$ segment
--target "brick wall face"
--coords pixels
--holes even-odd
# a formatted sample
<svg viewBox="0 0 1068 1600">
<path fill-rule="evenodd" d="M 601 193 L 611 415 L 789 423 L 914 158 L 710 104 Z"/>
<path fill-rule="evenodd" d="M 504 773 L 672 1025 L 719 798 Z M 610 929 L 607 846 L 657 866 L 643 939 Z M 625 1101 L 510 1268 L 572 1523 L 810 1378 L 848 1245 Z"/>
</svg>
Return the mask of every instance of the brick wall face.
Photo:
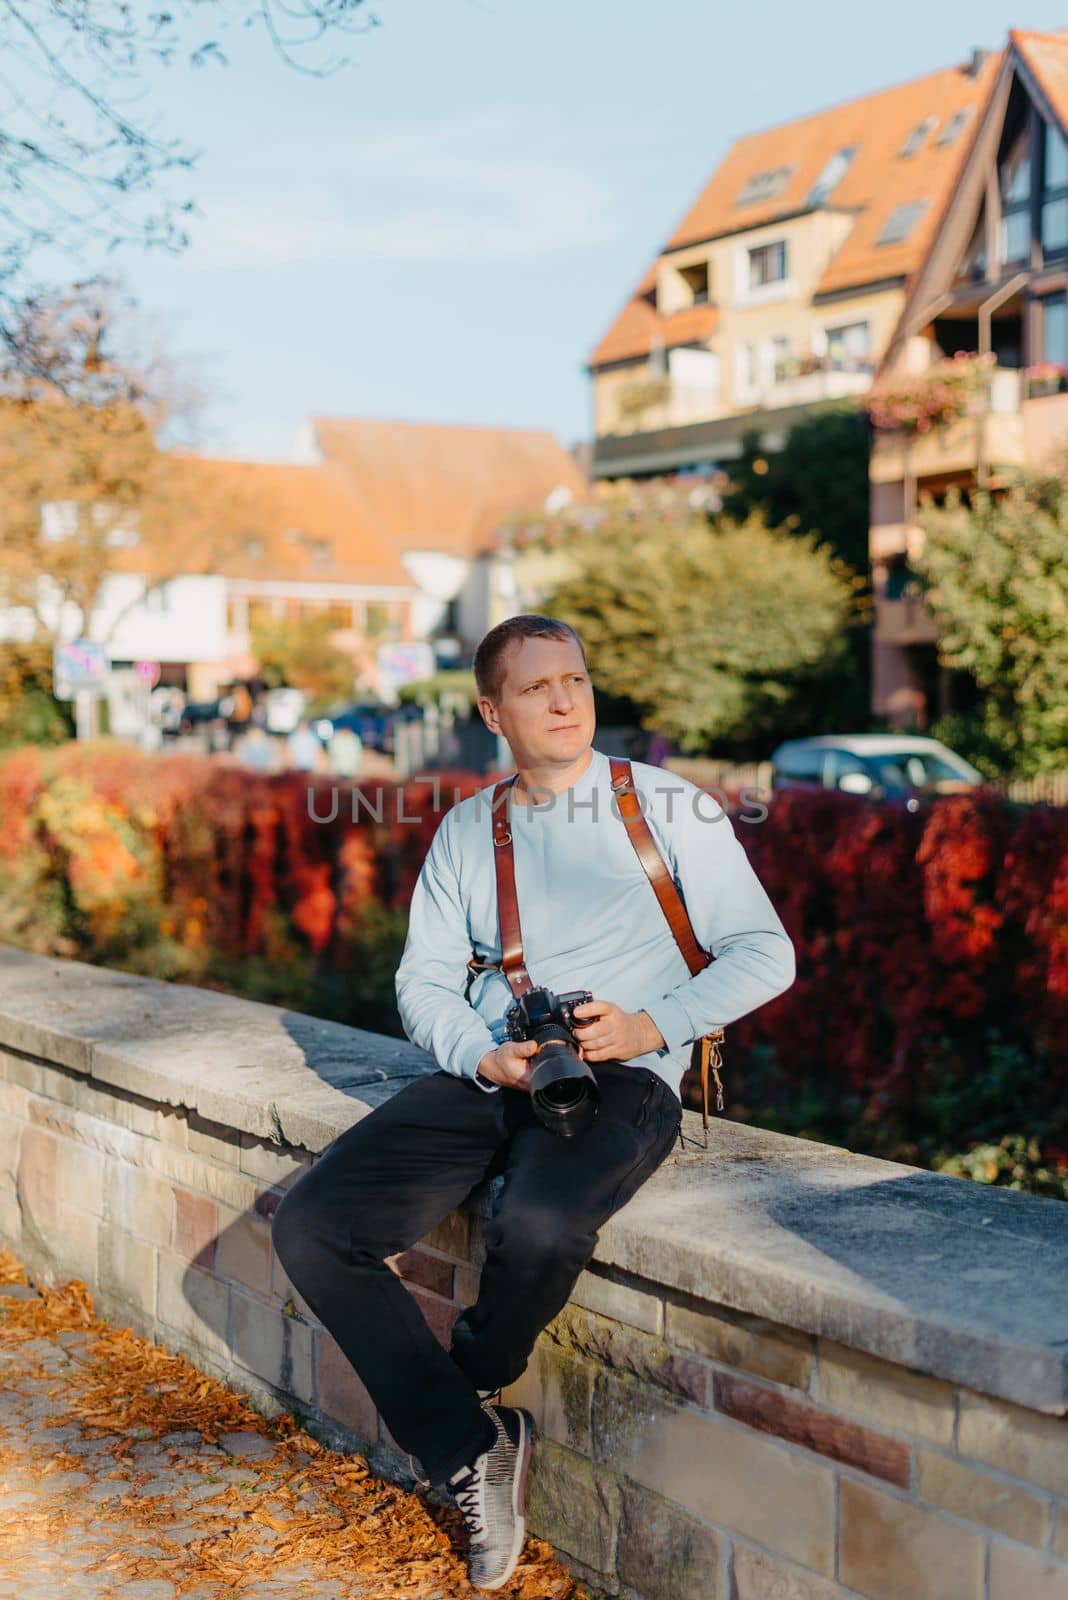
<svg viewBox="0 0 1068 1600">
<path fill-rule="evenodd" d="M 581 1577 L 637 1600 L 1068 1600 L 1068 1420 L 1011 1405 L 825 1340 L 605 1270 L 596 1264 L 577 1281 L 570 1304 L 543 1334 L 525 1374 L 504 1397 L 531 1409 L 540 1435 L 527 1501 L 531 1531 L 550 1540 Z M 366 1452 L 376 1468 L 404 1477 L 405 1465 L 357 1375 L 289 1282 L 271 1248 L 270 1221 L 285 1190 L 315 1158 L 132 1096 L 104 1091 L 75 1072 L 0 1049 L 0 1236 L 46 1281 L 83 1277 L 104 1312 L 237 1384 L 265 1410 L 291 1409 L 328 1441 Z M 456 1213 L 392 1263 L 444 1344 L 456 1313 L 478 1294 L 480 1218 Z"/>
</svg>

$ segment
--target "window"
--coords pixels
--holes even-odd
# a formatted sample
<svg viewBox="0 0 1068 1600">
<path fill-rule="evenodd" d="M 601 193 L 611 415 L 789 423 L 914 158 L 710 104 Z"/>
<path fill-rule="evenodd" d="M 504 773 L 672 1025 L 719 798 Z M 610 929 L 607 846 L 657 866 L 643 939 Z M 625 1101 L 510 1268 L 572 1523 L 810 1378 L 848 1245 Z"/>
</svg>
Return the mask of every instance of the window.
<svg viewBox="0 0 1068 1600">
<path fill-rule="evenodd" d="M 768 244 L 752 248 L 748 252 L 749 265 L 748 286 L 750 290 L 758 289 L 770 284 L 783 281 L 787 278 L 787 247 L 785 239 Z"/>
<path fill-rule="evenodd" d="M 771 380 L 776 383 L 784 381 L 792 375 L 793 366 L 792 359 L 792 342 L 789 336 L 781 335 L 770 338 L 767 346 Z"/>
<path fill-rule="evenodd" d="M 876 240 L 877 246 L 901 243 L 907 240 L 914 230 L 918 222 L 928 207 L 929 202 L 926 198 L 897 206 L 890 214 Z"/>
<path fill-rule="evenodd" d="M 249 559 L 256 560 L 262 559 L 265 551 L 264 539 L 255 536 L 244 539 L 244 553 Z"/>
<path fill-rule="evenodd" d="M 827 328 L 825 332 L 827 344 L 827 364 L 833 371 L 868 371 L 871 367 L 871 324 L 865 320 Z"/>
<path fill-rule="evenodd" d="M 706 260 L 679 269 L 680 275 L 687 285 L 692 295 L 692 304 L 696 305 L 707 303 L 709 298 L 709 264 Z"/>
<path fill-rule="evenodd" d="M 784 746 L 774 756 L 775 776 L 795 781 L 817 783 L 821 781 L 821 775 L 827 756 L 826 747 L 807 744 L 797 743 Z"/>
<path fill-rule="evenodd" d="M 953 144 L 959 136 L 969 121 L 973 113 L 973 108 L 969 107 L 956 112 L 949 120 L 940 134 L 936 142 L 939 147 L 947 147 Z"/>
<path fill-rule="evenodd" d="M 960 263 L 957 275 L 958 281 L 969 282 L 980 282 L 986 276 L 987 264 L 986 237 L 986 213 L 984 205 L 980 211 L 972 237 Z"/>
<path fill-rule="evenodd" d="M 1045 361 L 1068 367 L 1068 295 L 1063 292 L 1040 297 L 1042 329 L 1042 357 Z"/>
<path fill-rule="evenodd" d="M 1043 255 L 1048 256 L 1068 253 L 1068 143 L 1059 129 L 1047 124 L 1044 128 L 1043 151 L 1043 183 L 1041 199 L 1041 236 Z"/>
<path fill-rule="evenodd" d="M 1030 254 L 1031 230 L 1030 218 L 1031 198 L 1031 161 L 1027 134 L 1025 130 L 1018 138 L 1001 166 L 999 176 L 1002 201 L 1001 256 L 1005 265 L 1026 261 Z"/>
<path fill-rule="evenodd" d="M 899 152 L 899 156 L 903 158 L 910 158 L 916 154 L 937 124 L 937 117 L 929 116 L 911 130 Z"/>
<path fill-rule="evenodd" d="M 794 170 L 792 164 L 782 167 L 760 172 L 749 177 L 734 202 L 735 205 L 746 205 L 768 200 L 780 194 L 788 182 Z"/>
<path fill-rule="evenodd" d="M 823 204 L 843 178 L 857 152 L 856 145 L 838 150 L 826 162 L 805 202 L 806 207 L 816 208 Z"/>
</svg>

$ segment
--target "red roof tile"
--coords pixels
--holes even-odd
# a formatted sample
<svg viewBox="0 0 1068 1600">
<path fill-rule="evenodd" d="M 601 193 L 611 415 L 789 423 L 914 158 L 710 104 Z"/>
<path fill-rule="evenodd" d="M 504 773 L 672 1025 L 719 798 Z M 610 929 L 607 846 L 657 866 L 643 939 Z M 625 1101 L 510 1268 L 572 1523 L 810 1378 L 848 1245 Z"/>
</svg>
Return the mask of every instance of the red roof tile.
<svg viewBox="0 0 1068 1600">
<path fill-rule="evenodd" d="M 487 547 L 500 524 L 515 515 L 540 509 L 554 489 L 565 489 L 575 498 L 583 498 L 588 486 L 574 459 L 549 431 L 322 418 L 312 418 L 313 431 L 321 453 L 341 471 L 380 535 L 398 551 L 438 551 L 469 558 Z"/>
<path fill-rule="evenodd" d="M 668 252 L 711 238 L 759 226 L 807 209 L 808 196 L 834 154 L 852 146 L 857 152 L 825 203 L 856 213 L 855 223 L 818 283 L 819 293 L 910 275 L 924 259 L 938 218 L 967 154 L 980 114 L 997 75 L 1002 53 L 994 51 L 974 70 L 958 65 L 737 140 L 666 245 Z M 643 355 L 658 342 L 667 343 L 667 319 L 659 318 L 649 298 L 656 278 L 653 267 L 591 356 L 591 365 Z M 876 242 L 893 212 L 902 205 L 926 200 L 926 209 L 904 241 L 881 245 Z M 785 173 L 783 185 L 765 198 L 739 205 L 739 195 L 755 177 L 776 172 Z M 911 156 L 900 155 L 907 138 L 929 118 L 934 121 Z M 943 144 L 938 139 L 957 113 L 972 114 L 951 142 Z"/>
</svg>

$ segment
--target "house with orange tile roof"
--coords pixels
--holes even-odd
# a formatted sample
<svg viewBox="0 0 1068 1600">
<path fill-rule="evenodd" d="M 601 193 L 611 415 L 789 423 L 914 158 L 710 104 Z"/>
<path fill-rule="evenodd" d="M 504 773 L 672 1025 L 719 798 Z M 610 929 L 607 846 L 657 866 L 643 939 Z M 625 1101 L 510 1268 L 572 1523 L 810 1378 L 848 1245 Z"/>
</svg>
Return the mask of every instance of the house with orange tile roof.
<svg viewBox="0 0 1068 1600">
<path fill-rule="evenodd" d="M 1068 29 L 1046 34 L 1014 30 L 998 58 L 954 184 L 941 198 L 925 253 L 912 274 L 896 327 L 888 342 L 875 394 L 890 402 L 876 409 L 870 465 L 871 505 L 870 552 L 875 600 L 873 647 L 873 710 L 895 725 L 924 727 L 933 715 L 966 708 L 973 691 L 968 679 L 948 672 L 938 661 L 938 629 L 909 566 L 924 544 L 915 513 L 925 497 L 937 502 L 952 485 L 966 491 L 977 484 L 996 489 L 1007 468 L 1052 467 L 1068 449 L 1068 34 Z M 895 425 L 894 396 L 907 391 L 914 407 L 937 395 L 954 358 L 970 351 L 982 357 L 963 413 L 924 427 Z"/>
<path fill-rule="evenodd" d="M 552 434 L 544 431 L 313 418 L 298 441 L 299 462 L 274 463 L 169 454 L 166 494 L 156 496 L 149 525 L 117 527 L 109 568 L 93 619 L 69 618 L 64 637 L 80 632 L 106 643 L 111 661 L 129 669 L 140 658 L 162 663 L 162 682 L 183 688 L 194 698 L 212 698 L 221 682 L 252 672 L 251 635 L 256 619 L 331 616 L 365 686 L 378 688 L 377 646 L 394 641 L 428 640 L 445 656 L 468 654 L 488 627 L 519 608 L 511 555 L 494 537 L 510 519 L 568 503 L 587 492 L 585 474 Z M 42 575 L 50 542 L 71 536 L 67 507 L 51 506 L 42 518 Z M 0 637 L 26 631 L 13 609 L 0 615 Z"/>
<path fill-rule="evenodd" d="M 113 551 L 91 620 L 69 619 L 81 631 L 106 643 L 110 660 L 121 671 L 141 659 L 160 662 L 163 683 L 183 688 L 193 699 L 213 698 L 220 684 L 252 672 L 251 631 L 257 621 L 330 615 L 358 670 L 373 678 L 374 643 L 412 637 L 412 612 L 419 590 L 396 551 L 378 535 L 339 467 L 220 459 L 175 453 L 166 458 L 165 486 L 138 515 L 112 530 Z M 49 545 L 69 532 L 62 507 L 49 506 L 42 517 L 42 572 L 47 570 Z"/>
<path fill-rule="evenodd" d="M 516 517 L 560 508 L 587 495 L 587 480 L 576 460 L 549 431 L 517 428 L 463 426 L 315 417 L 304 431 L 298 453 L 306 460 L 326 464 L 341 473 L 379 541 L 399 559 L 416 589 L 411 626 L 416 637 L 448 636 L 467 653 L 489 627 L 518 610 L 516 585 L 509 552 L 498 550 L 496 535 Z"/>
<path fill-rule="evenodd" d="M 735 141 L 588 359 L 594 398 L 594 477 L 608 480 L 725 467 L 741 453 L 743 436 L 755 429 L 768 449 L 777 449 L 787 430 L 817 403 L 865 393 L 900 321 L 911 279 L 928 257 L 942 212 L 953 194 L 1000 66 L 1000 55 L 977 51 L 966 61 Z"/>
</svg>

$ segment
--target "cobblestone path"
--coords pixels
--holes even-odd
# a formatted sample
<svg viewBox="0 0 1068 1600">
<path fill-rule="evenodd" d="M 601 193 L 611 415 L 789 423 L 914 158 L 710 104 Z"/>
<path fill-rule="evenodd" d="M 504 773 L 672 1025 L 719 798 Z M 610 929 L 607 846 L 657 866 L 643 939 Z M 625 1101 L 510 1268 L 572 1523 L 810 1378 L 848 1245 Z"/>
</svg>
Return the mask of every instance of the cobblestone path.
<svg viewBox="0 0 1068 1600">
<path fill-rule="evenodd" d="M 13 1256 L 0 1248 L 0 1600 L 370 1600 L 470 1600 L 480 1594 L 467 1581 L 457 1510 L 375 1478 L 362 1456 L 338 1454 L 317 1443 L 289 1413 L 268 1422 L 228 1387 L 146 1339 L 96 1320 L 87 1288 L 79 1281 L 40 1291 L 10 1279 L 26 1276 Z M 584 1592 L 541 1541 L 531 1540 L 503 1600 L 583 1600 Z"/>
</svg>

